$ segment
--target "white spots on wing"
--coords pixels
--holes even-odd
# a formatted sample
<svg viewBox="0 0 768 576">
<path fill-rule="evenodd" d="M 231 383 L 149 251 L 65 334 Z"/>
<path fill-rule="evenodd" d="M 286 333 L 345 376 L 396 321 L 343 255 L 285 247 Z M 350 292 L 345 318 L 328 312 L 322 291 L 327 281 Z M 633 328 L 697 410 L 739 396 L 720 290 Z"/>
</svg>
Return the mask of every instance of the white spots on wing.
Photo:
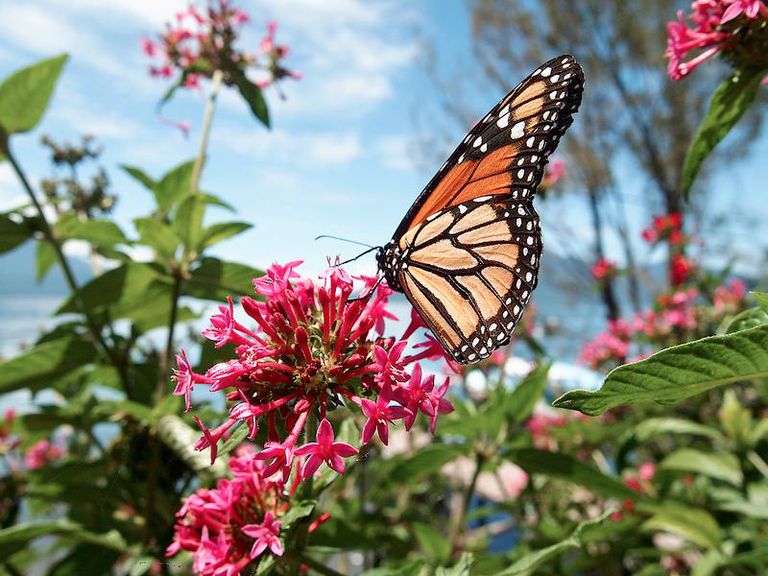
<svg viewBox="0 0 768 576">
<path fill-rule="evenodd" d="M 535 143 L 535 137 L 532 136 L 527 139 L 526 144 L 527 147 L 533 147 Z"/>
<path fill-rule="evenodd" d="M 526 290 L 522 292 L 522 296 L 523 300 L 527 300 L 527 299 L 529 295 L 530 294 L 528 290 Z"/>
<path fill-rule="evenodd" d="M 551 100 L 553 100 L 557 99 L 557 94 L 558 94 L 556 90 L 553 90 L 549 95 Z"/>
<path fill-rule="evenodd" d="M 506 115 L 500 117 L 497 121 L 496 123 L 498 127 L 499 128 L 503 129 L 507 127 L 509 123 L 510 115 L 508 114 L 504 114 Z"/>
<path fill-rule="evenodd" d="M 532 155 L 530 158 L 530 162 L 533 163 L 537 162 L 539 157 L 536 155 Z"/>
<path fill-rule="evenodd" d="M 480 351 L 481 356 L 484 356 L 488 354 L 488 349 L 485 347 L 483 347 Z"/>
<path fill-rule="evenodd" d="M 531 255 L 530 261 L 531 265 L 535 265 L 536 263 L 536 255 Z"/>
<path fill-rule="evenodd" d="M 499 333 L 497 337 L 497 341 L 501 342 L 507 336 L 503 333 Z"/>
<path fill-rule="evenodd" d="M 531 272 L 527 272 L 525 278 L 527 282 L 530 282 L 532 279 L 532 274 Z"/>
<path fill-rule="evenodd" d="M 442 212 L 437 212 L 435 213 L 430 215 L 425 219 L 428 221 L 432 221 L 442 214 Z"/>
<path fill-rule="evenodd" d="M 526 226 L 527 231 L 528 230 L 532 230 L 533 226 L 533 222 L 529 221 Z"/>
<path fill-rule="evenodd" d="M 550 124 L 546 124 L 542 126 L 542 130 L 546 132 L 550 130 L 551 129 L 551 125 Z"/>
<path fill-rule="evenodd" d="M 547 67 L 541 71 L 541 75 L 545 77 L 547 77 L 552 73 L 552 69 L 551 67 Z"/>
<path fill-rule="evenodd" d="M 567 80 L 572 77 L 572 73 L 567 73 L 563 76 L 564 80 Z"/>
<path fill-rule="evenodd" d="M 482 144 L 480 147 L 480 151 L 483 153 L 485 153 L 487 151 L 488 147 L 487 142 L 486 144 Z"/>
<path fill-rule="evenodd" d="M 525 176 L 525 170 L 521 168 L 521 169 L 518 170 L 517 174 L 517 178 L 519 179 L 523 179 Z"/>
<path fill-rule="evenodd" d="M 471 140 L 472 136 L 471 132 L 470 134 L 467 134 L 463 141 L 465 144 L 469 142 Z"/>
<path fill-rule="evenodd" d="M 474 361 L 477 357 L 478 356 L 474 353 L 467 355 L 467 359 L 470 361 Z"/>
<path fill-rule="evenodd" d="M 513 308 L 513 314 L 517 315 L 518 314 L 520 313 L 520 306 L 516 305 Z"/>
<path fill-rule="evenodd" d="M 530 237 L 530 236 L 526 239 L 526 243 L 529 245 L 533 245 L 534 241 L 533 237 Z"/>
<path fill-rule="evenodd" d="M 527 182 L 531 182 L 533 178 L 533 172 L 529 172 L 526 179 Z"/>
<path fill-rule="evenodd" d="M 477 148 L 478 147 L 482 144 L 482 136 L 478 136 L 474 141 L 473 143 L 473 147 Z"/>
<path fill-rule="evenodd" d="M 541 74 L 542 70 L 540 69 L 536 69 L 531 75 L 532 77 Z"/>
<path fill-rule="evenodd" d="M 509 330 L 513 330 L 515 325 L 515 323 L 513 322 L 511 322 L 507 324 L 507 327 Z"/>
<path fill-rule="evenodd" d="M 512 301 L 511 298 L 507 298 L 505 302 L 507 304 L 511 304 Z"/>
<path fill-rule="evenodd" d="M 465 156 L 463 153 L 459 158 L 457 162 L 459 164 L 463 162 L 465 158 Z"/>
<path fill-rule="evenodd" d="M 516 221 L 516 226 L 520 227 L 521 225 L 522 227 L 522 218 L 517 218 Z"/>
<path fill-rule="evenodd" d="M 487 196 L 478 197 L 473 199 L 475 203 L 481 203 L 486 202 L 486 201 L 491 199 L 493 197 L 489 195 L 485 195 Z"/>
<path fill-rule="evenodd" d="M 490 332 L 494 332 L 498 326 L 498 324 L 496 323 L 492 323 L 488 328 Z"/>
<path fill-rule="evenodd" d="M 492 119 L 492 115 L 493 114 L 489 113 L 483 118 L 482 122 L 485 123 L 489 122 Z"/>
<path fill-rule="evenodd" d="M 526 247 L 524 247 L 523 250 L 523 255 L 527 255 L 529 251 L 530 250 Z"/>
<path fill-rule="evenodd" d="M 463 214 L 467 212 L 467 207 L 464 205 L 462 204 L 458 206 L 458 207 L 460 214 Z"/>
<path fill-rule="evenodd" d="M 538 148 L 539 151 L 543 150 L 545 146 L 546 143 L 545 140 L 542 139 L 539 143 Z"/>
<path fill-rule="evenodd" d="M 502 314 L 502 316 L 503 318 L 507 318 L 509 315 L 509 313 L 505 310 Z M 511 301 L 512 300 L 508 300 L 507 303 L 510 303 Z"/>
<path fill-rule="evenodd" d="M 509 212 L 505 212 L 504 215 L 504 217 L 509 217 L 510 213 Z"/>
<path fill-rule="evenodd" d="M 475 337 L 471 344 L 474 348 L 480 342 L 479 337 Z"/>
<path fill-rule="evenodd" d="M 513 126 L 510 134 L 513 139 L 518 139 L 524 136 L 525 125 L 525 121 L 520 121 Z"/>
<path fill-rule="evenodd" d="M 552 83 L 556 83 L 560 78 L 559 74 L 556 74 L 552 76 L 550 80 Z"/>
<path fill-rule="evenodd" d="M 526 215 L 526 212 L 523 206 L 518 206 L 517 212 L 521 215 Z"/>
<path fill-rule="evenodd" d="M 516 282 L 516 288 L 519 289 L 522 287 L 522 282 L 519 278 Z"/>
</svg>

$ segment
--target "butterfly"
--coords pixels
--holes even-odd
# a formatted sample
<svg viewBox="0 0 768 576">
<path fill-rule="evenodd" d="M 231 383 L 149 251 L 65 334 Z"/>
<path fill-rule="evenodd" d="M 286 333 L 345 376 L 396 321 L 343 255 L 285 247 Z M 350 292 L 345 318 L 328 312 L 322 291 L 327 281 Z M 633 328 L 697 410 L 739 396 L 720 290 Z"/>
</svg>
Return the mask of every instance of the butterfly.
<svg viewBox="0 0 768 576">
<path fill-rule="evenodd" d="M 562 55 L 540 66 L 508 94 L 480 121 L 473 127 L 408 210 L 390 242 L 378 249 L 376 256 L 378 266 L 391 289 L 402 291 L 448 353 L 459 363 L 471 364 L 489 356 L 493 351 L 508 342 L 536 285 L 542 246 L 539 218 L 531 202 L 549 157 L 572 121 L 581 101 L 584 79 L 582 68 L 571 55 Z"/>
</svg>

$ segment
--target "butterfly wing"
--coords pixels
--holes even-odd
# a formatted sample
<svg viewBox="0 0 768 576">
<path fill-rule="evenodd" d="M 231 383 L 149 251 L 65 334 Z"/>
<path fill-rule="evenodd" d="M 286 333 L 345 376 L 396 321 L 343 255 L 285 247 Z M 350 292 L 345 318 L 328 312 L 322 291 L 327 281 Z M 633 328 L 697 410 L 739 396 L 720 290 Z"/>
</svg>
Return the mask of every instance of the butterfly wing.
<svg viewBox="0 0 768 576">
<path fill-rule="evenodd" d="M 584 73 L 572 56 L 562 55 L 543 64 L 496 105 L 468 134 L 411 207 L 395 233 L 393 240 L 402 255 L 397 280 L 411 302 L 444 346 L 458 362 L 471 363 L 488 356 L 495 349 L 508 341 L 536 284 L 541 245 L 539 222 L 531 201 L 550 155 L 569 126 L 581 100 Z"/>
</svg>

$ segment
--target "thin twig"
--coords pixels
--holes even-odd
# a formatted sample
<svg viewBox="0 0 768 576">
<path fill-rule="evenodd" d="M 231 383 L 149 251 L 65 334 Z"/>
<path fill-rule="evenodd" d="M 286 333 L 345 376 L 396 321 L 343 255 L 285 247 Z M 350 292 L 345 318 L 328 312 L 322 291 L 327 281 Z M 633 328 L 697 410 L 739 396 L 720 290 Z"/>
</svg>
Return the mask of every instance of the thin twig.
<svg viewBox="0 0 768 576">
<path fill-rule="evenodd" d="M 198 191 L 203 164 L 207 155 L 207 150 L 211 127 L 219 92 L 222 85 L 223 75 L 222 70 L 215 70 L 212 77 L 211 89 L 205 111 L 203 124 L 198 152 L 193 169 L 191 184 L 191 193 L 195 195 Z"/>
</svg>

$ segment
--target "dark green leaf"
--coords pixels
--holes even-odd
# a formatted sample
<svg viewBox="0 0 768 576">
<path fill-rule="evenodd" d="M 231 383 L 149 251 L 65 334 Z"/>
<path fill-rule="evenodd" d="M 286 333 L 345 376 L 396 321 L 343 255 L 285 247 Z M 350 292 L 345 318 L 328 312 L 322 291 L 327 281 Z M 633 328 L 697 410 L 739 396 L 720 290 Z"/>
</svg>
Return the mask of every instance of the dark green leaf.
<svg viewBox="0 0 768 576">
<path fill-rule="evenodd" d="M 435 576 L 470 576 L 470 573 L 473 562 L 473 554 L 464 552 L 458 562 L 453 566 L 449 568 L 443 567 L 438 567 L 435 572 Z"/>
<path fill-rule="evenodd" d="M 763 310 L 768 311 L 768 293 L 762 292 L 750 292 L 751 296 L 753 297 L 756 302 Z"/>
<path fill-rule="evenodd" d="M 7 77 L 0 85 L 0 123 L 6 135 L 30 131 L 37 125 L 45 112 L 61 71 L 68 57 L 65 53 L 56 57 L 39 62 L 29 67 L 20 70 Z"/>
<path fill-rule="evenodd" d="M 155 180 L 145 173 L 144 171 L 137 167 L 126 165 L 120 165 L 121 168 L 150 191 L 154 190 L 157 184 Z"/>
<path fill-rule="evenodd" d="M 253 287 L 252 280 L 263 275 L 263 271 L 240 264 L 223 261 L 216 258 L 204 258 L 198 268 L 193 271 L 189 280 L 184 283 L 183 290 L 184 295 L 205 299 L 220 301 L 226 300 L 226 296 L 253 295 Z"/>
<path fill-rule="evenodd" d="M 743 475 L 737 457 L 727 452 L 705 452 L 690 448 L 681 448 L 666 456 L 659 465 L 660 469 L 697 473 L 727 482 L 739 487 L 743 479 Z"/>
<path fill-rule="evenodd" d="M 743 311 L 736 315 L 730 322 L 726 330 L 726 333 L 731 333 L 755 327 L 761 325 L 768 324 L 768 312 L 760 307 L 754 307 Z"/>
<path fill-rule="evenodd" d="M 55 535 L 66 536 L 69 541 L 87 543 L 112 550 L 121 551 L 125 550 L 127 544 L 116 530 L 103 534 L 97 534 L 88 531 L 79 525 L 66 518 L 62 518 L 55 521 L 51 521 L 36 523 L 19 524 L 6 529 L 0 530 L 0 557 L 5 558 L 18 551 L 28 546 L 31 541 L 41 537 Z"/>
<path fill-rule="evenodd" d="M 442 563 L 448 560 L 452 547 L 448 539 L 433 527 L 427 524 L 418 522 L 413 522 L 412 529 L 416 540 L 426 556 L 437 563 Z"/>
<path fill-rule="evenodd" d="M 71 336 L 36 346 L 15 357 L 0 363 L 0 394 L 23 388 L 38 390 L 49 386 L 52 378 L 57 378 L 92 361 L 97 356 L 93 345 L 74 336 Z"/>
<path fill-rule="evenodd" d="M 715 548 L 719 547 L 721 539 L 719 526 L 714 518 L 705 510 L 685 507 L 674 503 L 666 503 L 662 505 L 652 507 L 644 506 L 642 511 L 650 511 L 655 514 L 643 524 L 643 528 L 648 531 L 660 531 L 675 534 L 693 543 L 706 548 Z"/>
<path fill-rule="evenodd" d="M 540 364 L 519 383 L 508 397 L 506 404 L 507 413 L 512 420 L 519 423 L 524 421 L 529 417 L 538 401 L 544 392 L 547 382 L 547 377 L 551 364 Z"/>
<path fill-rule="evenodd" d="M 270 121 L 268 108 L 262 90 L 246 77 L 243 72 L 239 71 L 236 73 L 232 74 L 235 83 L 240 93 L 257 119 L 268 128 L 270 127 Z"/>
<path fill-rule="evenodd" d="M 765 69 L 756 68 L 747 70 L 738 70 L 720 85 L 713 95 L 706 116 L 699 128 L 687 153 L 684 165 L 681 187 L 684 194 L 688 198 L 690 189 L 701 166 L 706 158 L 735 125 L 754 100 L 765 74 Z"/>
<path fill-rule="evenodd" d="M 579 390 L 568 392 L 554 402 L 554 406 L 577 410 L 589 415 L 598 415 L 613 407 L 654 401 L 667 404 L 681 400 L 713 388 L 741 381 L 768 377 L 768 326 L 759 326 L 754 328 L 730 334 L 710 337 L 662 350 L 642 361 L 618 367 L 608 374 L 600 390 L 594 391 Z"/>
<path fill-rule="evenodd" d="M 155 194 L 158 206 L 163 212 L 168 213 L 174 205 L 178 203 L 182 198 L 192 193 L 191 187 L 192 183 L 192 175 L 194 168 L 195 161 L 191 160 L 177 166 L 165 174 L 160 180 L 155 187 Z"/>
<path fill-rule="evenodd" d="M 215 195 L 203 193 L 202 197 L 205 202 L 213 206 L 217 206 L 223 208 L 232 213 L 236 212 L 236 208 Z"/>
<path fill-rule="evenodd" d="M 63 240 L 72 239 L 78 239 L 87 241 L 96 244 L 107 245 L 111 246 L 116 244 L 127 243 L 127 239 L 120 228 L 113 221 L 102 219 L 94 219 L 82 221 L 72 214 L 57 221 L 53 227 L 57 237 Z"/>
<path fill-rule="evenodd" d="M 134 224 L 140 236 L 141 243 L 151 247 L 155 250 L 157 256 L 166 261 L 170 261 L 174 256 L 177 249 L 180 243 L 180 239 L 174 232 L 170 225 L 164 222 L 154 218 L 139 218 L 134 220 Z"/>
<path fill-rule="evenodd" d="M 283 529 L 287 529 L 297 521 L 310 515 L 314 510 L 317 504 L 316 500 L 305 500 L 300 502 L 294 502 L 291 507 L 281 518 Z"/>
<path fill-rule="evenodd" d="M 200 240 L 203 219 L 205 211 L 205 205 L 199 194 L 194 194 L 186 197 L 181 201 L 173 221 L 173 227 L 178 237 L 180 238 L 187 249 L 193 249 L 197 247 Z"/>
<path fill-rule="evenodd" d="M 44 279 L 51 268 L 57 261 L 57 255 L 56 251 L 48 241 L 39 241 L 37 245 L 36 254 L 36 279 L 39 283 Z"/>
<path fill-rule="evenodd" d="M 202 233 L 200 241 L 200 249 L 208 247 L 241 233 L 251 228 L 253 225 L 243 222 L 227 222 L 214 224 L 206 228 Z"/>
<path fill-rule="evenodd" d="M 10 251 L 32 237 L 34 230 L 24 222 L 20 223 L 14 221 L 6 215 L 0 214 L 0 254 Z"/>
<path fill-rule="evenodd" d="M 88 544 L 78 546 L 63 558 L 55 563 L 46 576 L 81 576 L 84 574 L 108 574 L 120 555 L 119 551 L 113 550 L 106 551 L 101 547 Z"/>
<path fill-rule="evenodd" d="M 634 432 L 638 442 L 644 443 L 653 438 L 660 436 L 665 437 L 670 434 L 679 434 L 704 436 L 720 442 L 725 440 L 724 436 L 715 428 L 680 418 L 670 418 L 653 418 L 645 420 L 636 426 Z"/>
<path fill-rule="evenodd" d="M 425 572 L 425 560 L 417 559 L 397 567 L 379 567 L 364 572 L 361 576 L 424 576 Z"/>
<path fill-rule="evenodd" d="M 391 471 L 390 477 L 398 479 L 409 478 L 415 478 L 430 474 L 435 473 L 444 465 L 459 456 L 465 454 L 469 451 L 469 447 L 461 444 L 432 444 L 426 446 L 409 458 L 397 463 Z"/>
<path fill-rule="evenodd" d="M 640 496 L 628 487 L 619 479 L 605 474 L 591 466 L 566 454 L 527 449 L 513 451 L 510 455 L 510 459 L 531 474 L 535 473 L 542 474 L 554 478 L 559 478 L 582 486 L 600 495 L 622 499 L 636 499 Z"/>
<path fill-rule="evenodd" d="M 580 548 L 582 545 L 582 533 L 586 530 L 602 523 L 613 511 L 609 509 L 596 519 L 582 522 L 576 528 L 570 537 L 558 543 L 537 551 L 531 553 L 518 560 L 511 566 L 497 575 L 499 576 L 531 576 L 541 566 L 556 557 L 573 548 Z"/>
</svg>

